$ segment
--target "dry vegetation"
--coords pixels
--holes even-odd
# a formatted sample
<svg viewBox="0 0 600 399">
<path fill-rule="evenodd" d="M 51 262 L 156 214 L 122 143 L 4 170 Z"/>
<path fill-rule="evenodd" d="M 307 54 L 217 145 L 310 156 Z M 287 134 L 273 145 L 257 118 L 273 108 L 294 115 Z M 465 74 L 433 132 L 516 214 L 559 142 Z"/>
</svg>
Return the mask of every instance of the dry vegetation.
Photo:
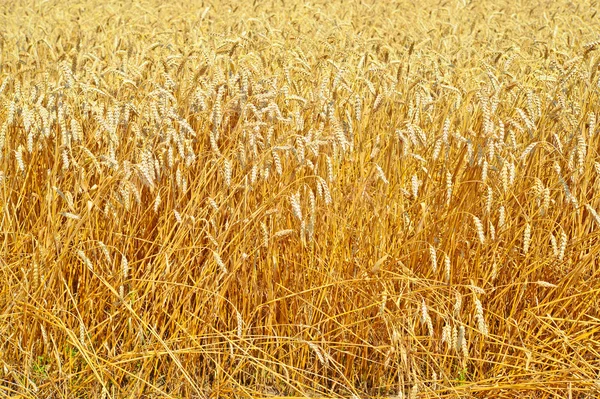
<svg viewBox="0 0 600 399">
<path fill-rule="evenodd" d="M 53 398 L 192 397 L 244 397 L 270 394 L 299 396 L 492 397 L 583 398 L 598 395 L 600 387 L 600 241 L 600 134 L 598 22 L 597 3 L 558 1 L 538 5 L 508 1 L 353 2 L 277 0 L 240 4 L 184 2 L 88 0 L 68 1 L 4 1 L 0 8 L 0 395 Z"/>
</svg>

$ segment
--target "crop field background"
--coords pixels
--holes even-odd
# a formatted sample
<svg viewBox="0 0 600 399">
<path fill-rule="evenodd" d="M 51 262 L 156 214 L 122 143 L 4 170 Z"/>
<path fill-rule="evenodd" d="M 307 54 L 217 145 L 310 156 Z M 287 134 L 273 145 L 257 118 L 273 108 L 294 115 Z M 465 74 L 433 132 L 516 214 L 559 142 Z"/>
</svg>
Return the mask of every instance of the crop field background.
<svg viewBox="0 0 600 399">
<path fill-rule="evenodd" d="M 26 1 L 0 2 L 0 397 L 53 398 L 198 398 L 286 396 L 300 397 L 489 398 L 591 398 L 600 395 L 600 113 L 600 5 L 594 1 L 274 1 Z"/>
</svg>

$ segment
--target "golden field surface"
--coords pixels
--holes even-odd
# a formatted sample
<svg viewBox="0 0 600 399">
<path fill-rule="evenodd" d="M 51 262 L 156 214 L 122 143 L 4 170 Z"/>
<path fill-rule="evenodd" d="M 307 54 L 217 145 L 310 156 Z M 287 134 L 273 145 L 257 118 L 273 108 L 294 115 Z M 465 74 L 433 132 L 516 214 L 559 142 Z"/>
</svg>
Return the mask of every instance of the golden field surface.
<svg viewBox="0 0 600 399">
<path fill-rule="evenodd" d="M 596 122 L 600 109 L 600 5 L 594 1 L 324 1 L 273 0 L 241 2 L 197 1 L 1 1 L 0 7 L 0 397 L 51 398 L 221 398 L 269 396 L 358 398 L 375 397 L 412 398 L 590 398 L 600 396 L 600 130 Z"/>
</svg>

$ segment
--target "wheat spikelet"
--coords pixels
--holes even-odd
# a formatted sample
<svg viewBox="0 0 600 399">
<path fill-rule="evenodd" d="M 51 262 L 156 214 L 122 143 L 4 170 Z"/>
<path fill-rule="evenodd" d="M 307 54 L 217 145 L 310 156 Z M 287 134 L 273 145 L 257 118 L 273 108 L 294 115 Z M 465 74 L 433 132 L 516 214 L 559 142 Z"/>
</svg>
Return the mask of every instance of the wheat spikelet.
<svg viewBox="0 0 600 399">
<path fill-rule="evenodd" d="M 514 183 L 516 176 L 516 167 L 514 163 L 510 162 L 509 165 L 508 169 L 509 173 L 509 185 L 513 187 Z"/>
<path fill-rule="evenodd" d="M 509 140 L 512 147 L 515 148 L 517 147 L 516 138 L 516 134 L 514 129 L 509 129 Z"/>
<path fill-rule="evenodd" d="M 69 161 L 69 154 L 66 149 L 63 149 L 61 154 L 62 162 L 62 170 L 68 170 L 71 165 L 71 164 Z"/>
<path fill-rule="evenodd" d="M 325 358 L 323 353 L 319 347 L 319 346 L 312 342 L 306 341 L 306 342 L 310 348 L 314 351 L 319 361 L 322 365 L 326 365 L 326 358 Z"/>
<path fill-rule="evenodd" d="M 79 339 L 82 346 L 85 347 L 87 346 L 86 337 L 86 330 L 84 322 L 81 319 L 79 322 Z"/>
<path fill-rule="evenodd" d="M 450 282 L 451 274 L 451 263 L 450 259 L 448 255 L 446 255 L 444 260 L 445 270 L 444 274 L 445 278 L 445 282 L 448 283 Z"/>
<path fill-rule="evenodd" d="M 314 236 L 314 232 L 316 224 L 316 201 L 314 193 L 309 189 L 308 194 L 309 192 L 309 202 L 310 214 L 307 232 L 308 230 L 309 241 L 312 241 Z"/>
<path fill-rule="evenodd" d="M 237 310 L 236 309 L 237 328 L 237 337 L 240 339 L 242 339 L 243 331 L 243 321 L 242 314 Z"/>
<path fill-rule="evenodd" d="M 433 160 L 436 161 L 438 160 L 442 147 L 442 140 L 438 139 L 435 143 L 433 152 L 432 157 Z"/>
<path fill-rule="evenodd" d="M 317 187 L 320 187 L 322 190 L 322 194 L 326 204 L 327 205 L 331 204 L 333 200 L 330 193 L 329 189 L 325 180 L 319 177 L 318 178 L 318 182 Z"/>
<path fill-rule="evenodd" d="M 489 161 L 485 160 L 483 162 L 481 174 L 481 180 L 484 184 L 487 182 L 488 172 L 488 162 Z"/>
<path fill-rule="evenodd" d="M 465 332 L 465 328 L 464 326 L 460 326 L 458 335 L 459 337 L 457 341 L 461 343 L 460 348 L 461 346 L 461 351 L 463 358 L 464 359 L 468 358 L 469 354 L 468 353 L 468 349 L 466 337 Z"/>
<path fill-rule="evenodd" d="M 579 173 L 583 174 L 584 170 L 584 165 L 587 152 L 587 145 L 585 139 L 582 134 L 578 136 L 577 146 L 577 150 L 578 168 Z"/>
<path fill-rule="evenodd" d="M 81 218 L 82 217 L 78 215 L 73 213 L 67 212 L 62 212 L 61 215 L 69 219 L 76 220 L 80 220 Z"/>
<path fill-rule="evenodd" d="M 231 163 L 228 159 L 224 159 L 223 164 L 223 176 L 225 183 L 227 187 L 231 187 L 232 171 L 232 167 Z"/>
<path fill-rule="evenodd" d="M 462 306 L 462 295 L 457 291 L 455 291 L 455 302 L 453 310 L 454 312 L 454 317 L 458 318 L 460 315 L 461 310 Z"/>
<path fill-rule="evenodd" d="M 550 236 L 552 249 L 553 251 L 553 255 L 557 258 L 559 254 L 559 250 L 556 238 L 553 233 Z"/>
<path fill-rule="evenodd" d="M 476 312 L 475 316 L 477 320 L 478 325 L 478 329 L 482 335 L 488 335 L 488 328 L 486 323 L 485 320 L 483 312 L 483 307 L 479 298 L 475 297 L 474 301 L 475 301 Z"/>
<path fill-rule="evenodd" d="M 550 189 L 546 187 L 543 192 L 543 199 L 541 207 L 541 214 L 544 215 L 548 212 L 550 204 Z"/>
<path fill-rule="evenodd" d="M 336 118 L 332 118 L 332 123 L 334 134 L 338 144 L 342 149 L 344 152 L 350 146 L 348 141 L 344 133 L 342 126 Z"/>
<path fill-rule="evenodd" d="M 273 150 L 272 153 L 273 161 L 275 165 L 275 169 L 277 174 L 280 176 L 283 174 L 283 170 L 281 162 L 281 160 L 277 151 Z"/>
<path fill-rule="evenodd" d="M 15 152 L 15 158 L 17 165 L 17 167 L 20 172 L 25 172 L 25 164 L 23 158 L 23 151 L 24 149 L 22 145 L 19 145 L 19 146 Z"/>
<path fill-rule="evenodd" d="M 588 123 L 588 135 L 591 139 L 595 134 L 596 122 L 596 116 L 594 112 L 590 112 L 589 114 Z"/>
<path fill-rule="evenodd" d="M 160 209 L 161 199 L 162 201 L 160 194 L 161 193 L 157 193 L 156 197 L 155 198 L 153 209 L 155 213 L 158 213 L 159 207 Z"/>
<path fill-rule="evenodd" d="M 562 230 L 561 235 L 560 243 L 558 253 L 558 260 L 561 261 L 564 259 L 567 243 L 567 237 L 566 233 Z"/>
<path fill-rule="evenodd" d="M 208 199 L 207 197 L 207 201 L 215 213 L 219 212 L 219 207 L 215 200 L 214 199 L 209 197 Z"/>
<path fill-rule="evenodd" d="M 473 219 L 480 244 L 485 244 L 485 236 L 482 223 L 480 219 L 476 216 L 473 215 Z"/>
<path fill-rule="evenodd" d="M 555 133 L 553 133 L 552 138 L 553 136 L 554 143 L 561 154 L 563 153 L 563 146 L 559 136 Z"/>
<path fill-rule="evenodd" d="M 389 183 L 382 168 L 377 164 L 375 164 L 375 166 L 377 173 L 378 178 L 386 185 L 390 184 Z"/>
<path fill-rule="evenodd" d="M 8 112 L 6 120 L 6 122 L 8 126 L 12 126 L 15 122 L 15 115 L 17 111 L 17 107 L 16 100 L 15 102 L 14 100 L 9 103 Z"/>
<path fill-rule="evenodd" d="M 176 210 L 173 210 L 175 218 L 178 223 L 182 223 L 183 220 L 182 219 L 180 212 Z"/>
<path fill-rule="evenodd" d="M 411 180 L 411 186 L 413 200 L 418 198 L 419 184 L 419 180 L 416 174 L 413 174 Z"/>
<path fill-rule="evenodd" d="M 486 146 L 487 150 L 486 152 L 487 156 L 486 162 L 487 161 L 493 162 L 494 161 L 496 145 L 494 142 L 495 141 L 489 140 Z"/>
<path fill-rule="evenodd" d="M 458 329 L 456 325 L 455 324 L 452 328 L 452 339 L 451 344 L 450 346 L 454 348 L 457 352 L 459 352 L 462 345 L 462 340 L 460 343 L 458 340 L 459 336 L 458 335 Z"/>
<path fill-rule="evenodd" d="M 528 130 L 529 129 L 531 131 L 535 130 L 535 125 L 533 121 L 529 117 L 522 109 L 518 108 L 517 107 L 517 111 L 519 115 L 525 124 Z M 518 126 L 516 123 L 514 124 Z"/>
<path fill-rule="evenodd" d="M 442 142 L 447 143 L 448 143 L 448 139 L 451 125 L 451 122 L 449 118 L 445 118 L 442 133 L 442 139 L 441 137 Z"/>
<path fill-rule="evenodd" d="M 494 259 L 492 266 L 492 268 L 490 276 L 491 280 L 496 280 L 497 276 L 498 276 L 497 271 L 498 273 L 498 265 L 496 261 Z"/>
<path fill-rule="evenodd" d="M 429 251 L 432 269 L 435 274 L 437 271 L 437 256 L 435 247 L 430 244 L 429 245 Z"/>
<path fill-rule="evenodd" d="M 598 227 L 600 227 L 600 217 L 594 208 L 593 208 L 588 204 L 585 205 L 586 208 L 590 213 L 593 217 Z"/>
<path fill-rule="evenodd" d="M 294 230 L 292 229 L 286 229 L 284 230 L 280 230 L 274 233 L 273 237 L 277 239 L 277 238 L 281 238 L 292 234 L 294 233 Z"/>
<path fill-rule="evenodd" d="M 326 159 L 327 169 L 327 173 L 328 179 L 327 179 L 331 184 L 334 180 L 333 164 L 331 158 L 331 157 L 327 155 L 325 159 Z"/>
<path fill-rule="evenodd" d="M 504 228 L 506 220 L 506 214 L 504 205 L 501 205 L 499 209 L 498 227 L 501 231 Z"/>
<path fill-rule="evenodd" d="M 218 252 L 214 251 L 213 252 L 213 256 L 214 260 L 217 265 L 225 275 L 226 274 L 228 273 L 228 270 L 226 266 Z"/>
<path fill-rule="evenodd" d="M 525 162 L 527 157 L 536 146 L 538 143 L 539 142 L 534 142 L 530 144 L 529 144 L 522 153 L 520 157 L 521 160 L 524 164 Z"/>
<path fill-rule="evenodd" d="M 422 300 L 421 311 L 421 322 L 427 326 L 429 336 L 432 337 L 434 333 L 432 320 L 428 312 L 428 310 L 424 299 Z"/>
<path fill-rule="evenodd" d="M 535 282 L 538 285 L 542 287 L 549 288 L 556 288 L 557 286 L 557 285 L 544 281 L 540 280 Z"/>
<path fill-rule="evenodd" d="M 9 76 L 5 77 L 5 78 L 0 86 L 0 95 L 2 95 L 2 94 L 5 90 L 8 85 L 9 81 L 10 83 L 11 77 Z"/>
<path fill-rule="evenodd" d="M 493 191 L 491 187 L 489 185 L 487 188 L 487 193 L 486 202 L 485 206 L 486 214 L 490 214 L 493 201 Z"/>
<path fill-rule="evenodd" d="M 374 102 L 373 108 L 373 112 L 376 112 L 380 107 L 383 101 L 383 97 L 382 93 L 379 93 L 376 98 Z"/>
<path fill-rule="evenodd" d="M 0 129 L 0 151 L 3 150 L 5 145 L 7 132 L 9 126 L 8 121 L 5 121 Z"/>
<path fill-rule="evenodd" d="M 109 251 L 106 245 L 102 241 L 98 241 L 98 243 L 101 249 L 101 251 L 107 262 L 107 264 L 112 265 L 112 259 L 110 255 Z"/>
<path fill-rule="evenodd" d="M 523 250 L 525 254 L 527 254 L 529 250 L 531 239 L 531 227 L 529 223 L 526 223 L 523 235 Z"/>
<path fill-rule="evenodd" d="M 503 192 L 507 192 L 509 184 L 509 177 L 508 164 L 505 162 L 502 168 L 501 173 L 501 180 L 502 184 Z"/>
<path fill-rule="evenodd" d="M 453 188 L 452 183 L 452 176 L 450 172 L 446 172 L 446 206 L 449 206 L 452 196 L 452 192 Z"/>
<path fill-rule="evenodd" d="M 485 293 L 486 293 L 484 289 L 472 283 L 467 287 L 471 289 L 472 293 L 473 292 L 476 294 L 485 295 Z"/>
<path fill-rule="evenodd" d="M 474 148 L 473 144 L 469 141 L 467 144 L 467 157 L 470 165 L 471 164 L 474 162 Z"/>
<path fill-rule="evenodd" d="M 385 313 L 386 303 L 387 305 L 388 296 L 385 292 L 382 296 L 382 301 L 379 308 L 379 312 L 378 314 L 382 317 L 383 317 Z"/>
<path fill-rule="evenodd" d="M 361 116 L 362 100 L 360 96 L 358 95 L 356 95 L 354 100 L 354 104 L 355 118 L 357 122 L 360 122 L 361 120 Z"/>
<path fill-rule="evenodd" d="M 488 228 L 490 239 L 491 241 L 495 241 L 496 237 L 496 231 L 494 226 L 492 222 L 490 220 L 488 226 L 490 227 Z"/>
<path fill-rule="evenodd" d="M 425 302 L 425 299 L 422 299 L 421 308 L 421 322 L 425 324 L 428 318 L 428 309 Z"/>
<path fill-rule="evenodd" d="M 449 324 L 445 324 L 442 330 L 441 343 L 446 343 L 446 347 L 451 347 L 452 343 L 452 328 Z"/>
<path fill-rule="evenodd" d="M 456 343 L 455 347 L 457 352 L 461 353 L 466 344 L 465 339 L 465 330 L 464 326 L 461 325 L 458 329 Z"/>
<path fill-rule="evenodd" d="M 267 227 L 265 222 L 261 222 L 262 236 L 262 245 L 264 248 L 268 248 L 269 239 L 269 235 Z"/>
<path fill-rule="evenodd" d="M 82 250 L 77 250 L 77 254 L 82 261 L 83 261 L 85 265 L 89 270 L 93 272 L 94 270 L 94 268 L 92 263 Z"/>
<path fill-rule="evenodd" d="M 290 196 L 290 202 L 292 209 L 293 214 L 299 222 L 303 222 L 303 217 L 301 208 L 300 203 L 300 193 L 299 191 Z"/>
<path fill-rule="evenodd" d="M 121 258 L 121 268 L 122 278 L 123 280 L 127 280 L 128 279 L 129 267 L 129 263 L 127 259 L 124 254 L 123 254 Z"/>
</svg>

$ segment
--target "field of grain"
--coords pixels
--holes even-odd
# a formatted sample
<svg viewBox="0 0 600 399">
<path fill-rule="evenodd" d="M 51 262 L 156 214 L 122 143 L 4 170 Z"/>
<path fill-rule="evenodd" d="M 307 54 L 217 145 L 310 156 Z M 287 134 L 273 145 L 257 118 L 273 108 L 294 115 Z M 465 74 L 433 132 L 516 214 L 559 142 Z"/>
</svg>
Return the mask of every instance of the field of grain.
<svg viewBox="0 0 600 399">
<path fill-rule="evenodd" d="M 244 398 L 270 396 L 358 398 L 375 397 L 414 398 L 591 398 L 600 395 L 600 133 L 600 22 L 597 2 L 467 1 L 208 1 L 25 0 L 0 2 L 0 397 L 49 398 Z"/>
</svg>

